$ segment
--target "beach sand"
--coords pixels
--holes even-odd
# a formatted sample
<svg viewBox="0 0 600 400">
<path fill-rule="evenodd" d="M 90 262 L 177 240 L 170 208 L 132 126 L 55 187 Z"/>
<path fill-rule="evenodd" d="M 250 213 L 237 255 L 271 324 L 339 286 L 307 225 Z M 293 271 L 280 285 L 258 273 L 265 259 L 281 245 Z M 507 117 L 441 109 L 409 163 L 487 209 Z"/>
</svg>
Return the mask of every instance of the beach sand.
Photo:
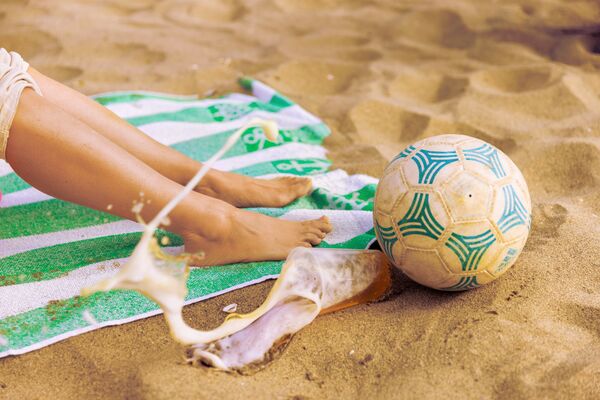
<svg viewBox="0 0 600 400">
<path fill-rule="evenodd" d="M 324 142 L 336 167 L 379 177 L 389 159 L 411 142 L 440 133 L 466 133 L 493 143 L 514 159 L 528 181 L 533 201 L 533 225 L 530 238 L 515 266 L 499 280 L 480 289 L 462 293 L 430 291 L 398 273 L 392 296 L 385 301 L 323 316 L 296 335 L 283 355 L 267 368 L 249 376 L 231 375 L 184 364 L 182 348 L 171 340 L 161 316 L 82 335 L 26 355 L 0 360 L 0 399 L 59 398 L 227 399 L 416 398 L 473 399 L 600 398 L 600 74 L 600 26 L 600 7 L 596 1 L 525 0 L 484 2 L 474 0 L 413 2 L 344 0 L 163 0 L 60 0 L 1 0 L 0 5 L 0 46 L 20 52 L 35 68 L 86 94 L 112 90 L 133 89 L 199 94 L 236 89 L 235 79 L 241 72 L 263 80 L 323 118 L 335 132 Z M 215 327 L 223 317 L 221 307 L 235 301 L 245 313 L 261 303 L 273 282 L 237 291 L 187 308 L 184 314 L 195 327 Z"/>
</svg>

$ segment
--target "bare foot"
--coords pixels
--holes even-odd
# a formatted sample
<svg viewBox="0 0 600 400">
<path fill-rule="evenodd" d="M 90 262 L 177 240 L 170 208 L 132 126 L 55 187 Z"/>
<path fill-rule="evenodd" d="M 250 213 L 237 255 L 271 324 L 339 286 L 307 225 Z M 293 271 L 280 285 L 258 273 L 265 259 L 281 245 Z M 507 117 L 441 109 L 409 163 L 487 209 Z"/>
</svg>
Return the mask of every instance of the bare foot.
<svg viewBox="0 0 600 400">
<path fill-rule="evenodd" d="M 292 249 L 299 246 L 308 247 L 312 245 L 318 245 L 332 228 L 327 217 L 306 221 L 287 221 L 244 210 L 235 210 L 230 218 L 210 233 L 210 237 L 193 232 L 183 234 L 186 252 L 193 253 L 203 251 L 205 256 L 202 260 L 198 260 L 194 265 L 218 265 L 239 262 L 278 260 L 285 259 Z"/>
<path fill-rule="evenodd" d="M 224 172 L 213 170 L 209 179 L 198 187 L 197 191 L 203 194 L 223 200 L 236 207 L 246 208 L 247 207 L 282 207 L 303 196 L 309 193 L 312 187 L 311 180 L 307 178 L 286 176 L 269 180 L 263 179 L 257 179 L 246 176 L 233 173 Z"/>
</svg>

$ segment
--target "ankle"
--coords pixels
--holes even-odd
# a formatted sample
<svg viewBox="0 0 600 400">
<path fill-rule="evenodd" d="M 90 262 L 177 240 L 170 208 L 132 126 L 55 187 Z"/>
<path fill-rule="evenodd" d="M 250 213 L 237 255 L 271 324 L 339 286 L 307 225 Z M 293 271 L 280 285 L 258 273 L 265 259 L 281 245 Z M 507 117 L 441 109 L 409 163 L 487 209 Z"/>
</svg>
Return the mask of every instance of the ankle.
<svg viewBox="0 0 600 400">
<path fill-rule="evenodd" d="M 207 196 L 219 199 L 231 204 L 234 206 L 238 206 L 236 201 L 240 191 L 248 190 L 248 187 L 239 179 L 232 178 L 231 174 L 221 171 L 215 170 L 211 170 L 206 176 L 202 183 L 197 186 L 195 190 L 199 193 L 203 194 Z"/>
<path fill-rule="evenodd" d="M 231 236 L 234 228 L 235 215 L 238 210 L 234 207 L 226 203 L 215 200 L 215 204 L 210 204 L 211 210 L 208 214 L 205 209 L 201 212 L 197 212 L 192 215 L 186 217 L 178 227 L 178 234 L 180 234 L 185 238 L 191 235 L 200 237 L 205 240 L 214 241 L 221 241 Z"/>
<path fill-rule="evenodd" d="M 224 182 L 223 177 L 223 172 L 218 170 L 210 169 L 200 182 L 195 188 L 194 190 L 200 193 L 213 197 L 218 192 L 218 188 L 220 188 Z M 186 184 L 198 171 L 201 166 L 199 163 L 194 163 L 198 165 L 196 165 L 186 172 L 182 184 Z M 196 167 L 198 169 L 192 169 Z"/>
</svg>

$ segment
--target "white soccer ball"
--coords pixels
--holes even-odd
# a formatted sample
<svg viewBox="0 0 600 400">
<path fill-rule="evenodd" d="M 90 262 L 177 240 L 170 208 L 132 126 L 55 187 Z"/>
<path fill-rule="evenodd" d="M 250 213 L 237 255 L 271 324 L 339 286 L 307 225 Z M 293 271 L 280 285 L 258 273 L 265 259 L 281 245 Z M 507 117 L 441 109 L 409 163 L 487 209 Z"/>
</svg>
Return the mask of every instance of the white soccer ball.
<svg viewBox="0 0 600 400">
<path fill-rule="evenodd" d="M 510 158 L 493 146 L 476 138 L 462 135 L 441 135 L 425 139 L 406 148 L 389 163 L 378 185 L 374 208 L 374 229 L 380 246 L 392 262 L 413 280 L 429 287 L 442 290 L 465 290 L 475 288 L 490 282 L 504 273 L 513 265 L 524 246 L 531 226 L 531 201 L 526 182 L 520 171 Z"/>
</svg>

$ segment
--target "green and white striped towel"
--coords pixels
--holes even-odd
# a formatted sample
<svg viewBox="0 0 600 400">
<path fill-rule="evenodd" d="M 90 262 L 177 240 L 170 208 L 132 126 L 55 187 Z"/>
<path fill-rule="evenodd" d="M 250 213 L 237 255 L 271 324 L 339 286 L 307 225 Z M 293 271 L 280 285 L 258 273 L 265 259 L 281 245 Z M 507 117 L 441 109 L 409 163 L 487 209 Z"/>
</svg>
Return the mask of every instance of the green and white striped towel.
<svg viewBox="0 0 600 400">
<path fill-rule="evenodd" d="M 83 207 L 55 199 L 31 187 L 14 174 L 8 165 L 0 161 L 0 190 L 4 195 L 0 205 L 0 357 L 25 353 L 73 336 L 105 326 L 121 324 L 161 313 L 155 303 L 133 291 L 114 291 L 96 294 L 87 298 L 78 297 L 82 288 L 115 273 L 132 252 L 141 235 L 141 225 Z M 209 99 L 144 92 L 116 92 L 97 95 L 95 99 L 152 137 L 198 160 L 207 160 L 233 132 L 254 116 L 277 121 L 281 135 L 279 143 L 267 142 L 260 128 L 248 129 L 235 147 L 217 164 L 215 168 L 266 178 L 284 174 L 312 176 L 315 190 L 310 194 L 283 208 L 261 208 L 256 211 L 276 217 L 299 220 L 328 214 L 334 228 L 320 247 L 365 248 L 374 240 L 371 213 L 377 180 L 364 175 L 349 176 L 342 170 L 330 171 L 322 141 L 331 132 L 323 122 L 261 82 L 244 78 L 239 83 L 253 95 L 232 94 L 216 99 Z M 277 277 L 283 262 L 258 262 L 196 269 L 191 269 L 187 304 L 200 301 L 239 288 Z M 182 250 L 180 237 L 161 231 L 171 239 L 167 251 L 176 252 Z M 94 321 L 83 315 L 86 309 L 94 317 Z"/>
</svg>

